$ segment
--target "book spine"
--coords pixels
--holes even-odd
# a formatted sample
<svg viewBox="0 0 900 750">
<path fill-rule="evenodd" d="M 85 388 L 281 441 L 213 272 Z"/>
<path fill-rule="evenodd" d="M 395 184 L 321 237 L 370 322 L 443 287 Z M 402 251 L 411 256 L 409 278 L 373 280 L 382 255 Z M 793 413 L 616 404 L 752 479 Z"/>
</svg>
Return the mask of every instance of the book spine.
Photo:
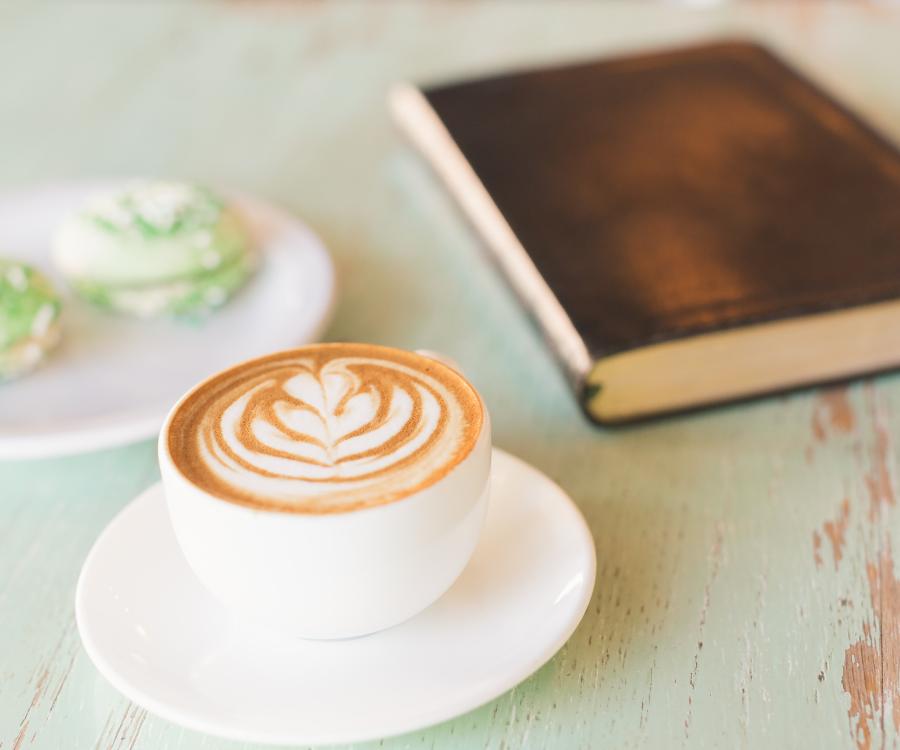
<svg viewBox="0 0 900 750">
<path fill-rule="evenodd" d="M 389 102 L 394 120 L 402 132 L 425 158 L 483 241 L 516 295 L 537 324 L 547 342 L 564 369 L 576 394 L 583 402 L 586 398 L 585 381 L 594 363 L 582 337 L 536 267 L 519 240 L 424 94 L 416 87 L 406 84 L 398 84 L 390 91 Z"/>
</svg>

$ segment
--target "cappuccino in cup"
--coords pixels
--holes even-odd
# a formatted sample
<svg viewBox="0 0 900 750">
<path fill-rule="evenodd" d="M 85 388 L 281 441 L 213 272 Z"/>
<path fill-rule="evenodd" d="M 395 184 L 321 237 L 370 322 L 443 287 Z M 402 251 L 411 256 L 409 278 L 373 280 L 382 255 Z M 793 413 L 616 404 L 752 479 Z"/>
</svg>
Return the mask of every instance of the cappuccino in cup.
<svg viewBox="0 0 900 750">
<path fill-rule="evenodd" d="M 474 551 L 486 510 L 491 457 L 490 422 L 480 396 L 459 372 L 429 357 L 397 349 L 365 344 L 338 343 L 306 346 L 252 360 L 215 375 L 189 392 L 171 411 L 160 436 L 159 457 L 169 510 L 179 544 L 197 577 L 219 600 L 245 617 L 278 629 L 311 638 L 347 637 L 372 632 L 405 620 L 435 601 L 456 579 Z"/>
</svg>

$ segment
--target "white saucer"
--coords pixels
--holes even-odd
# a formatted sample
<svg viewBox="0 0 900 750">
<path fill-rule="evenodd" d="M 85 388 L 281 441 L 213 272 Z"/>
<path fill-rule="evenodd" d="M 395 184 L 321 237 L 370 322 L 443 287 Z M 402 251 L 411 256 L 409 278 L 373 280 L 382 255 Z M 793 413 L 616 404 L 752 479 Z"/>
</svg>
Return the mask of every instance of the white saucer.
<svg viewBox="0 0 900 750">
<path fill-rule="evenodd" d="M 125 508 L 102 533 L 83 566 L 76 594 L 76 619 L 85 649 L 100 672 L 130 700 L 168 720 L 196 730 L 235 740 L 279 744 L 316 744 L 360 741 L 405 733 L 455 717 L 502 694 L 546 663 L 570 636 L 583 615 L 593 592 L 596 559 L 592 537 L 578 509 L 563 491 L 539 471 L 504 452 L 495 449 L 491 503 L 481 543 L 460 579 L 443 598 L 409 622 L 367 637 L 340 641 L 307 641 L 273 636 L 233 620 L 194 578 L 180 552 L 171 529 L 160 485 L 154 486 Z"/>
<path fill-rule="evenodd" d="M 50 257 L 50 240 L 62 217 L 96 191 L 115 187 L 115 183 L 67 183 L 0 195 L 0 254 L 35 265 L 53 279 L 64 296 L 63 342 L 42 367 L 23 378 L 0 385 L 0 459 L 36 457 L 88 451 L 156 435 L 169 408 L 191 386 L 216 371 L 253 356 L 314 341 L 323 331 L 333 303 L 335 282 L 332 262 L 321 242 L 305 225 L 279 209 L 247 197 L 235 197 L 235 205 L 245 218 L 263 259 L 259 271 L 231 301 L 203 322 L 194 324 L 170 320 L 140 321 L 99 311 L 71 294 L 55 272 Z"/>
</svg>

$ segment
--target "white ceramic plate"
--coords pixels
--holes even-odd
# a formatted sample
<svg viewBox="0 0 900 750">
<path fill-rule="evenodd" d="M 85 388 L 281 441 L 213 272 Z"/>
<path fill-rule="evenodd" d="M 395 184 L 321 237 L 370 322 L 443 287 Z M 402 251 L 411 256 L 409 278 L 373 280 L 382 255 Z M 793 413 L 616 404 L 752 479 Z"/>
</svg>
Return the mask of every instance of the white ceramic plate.
<svg viewBox="0 0 900 750">
<path fill-rule="evenodd" d="M 52 278 L 64 295 L 63 342 L 42 367 L 23 378 L 0 385 L 0 459 L 37 457 L 87 451 L 150 437 L 158 431 L 169 408 L 190 387 L 207 376 L 236 362 L 272 351 L 315 341 L 325 327 L 333 304 L 335 284 L 333 264 L 321 242 L 305 225 L 277 208 L 247 197 L 235 197 L 235 204 L 249 228 L 263 259 L 259 271 L 226 305 L 200 324 L 171 320 L 144 321 L 103 313 L 68 293 L 50 261 L 50 240 L 62 217 L 96 191 L 115 187 L 115 183 L 72 183 L 0 195 L 0 254 L 34 264 Z"/>
<path fill-rule="evenodd" d="M 539 471 L 501 451 L 494 450 L 491 502 L 483 535 L 469 565 L 447 595 L 411 621 L 373 635 L 344 641 L 307 641 L 275 636 L 234 620 L 198 583 L 180 552 L 168 518 L 160 484 L 153 487 L 124 509 L 102 533 L 84 564 L 76 592 L 76 618 L 84 647 L 99 671 L 129 699 L 164 718 L 190 728 L 241 741 L 286 744 L 354 742 L 408 732 L 455 717 L 501 695 L 548 661 L 570 636 L 583 615 L 592 594 L 596 563 L 592 537 L 578 509 L 563 491 Z"/>
</svg>

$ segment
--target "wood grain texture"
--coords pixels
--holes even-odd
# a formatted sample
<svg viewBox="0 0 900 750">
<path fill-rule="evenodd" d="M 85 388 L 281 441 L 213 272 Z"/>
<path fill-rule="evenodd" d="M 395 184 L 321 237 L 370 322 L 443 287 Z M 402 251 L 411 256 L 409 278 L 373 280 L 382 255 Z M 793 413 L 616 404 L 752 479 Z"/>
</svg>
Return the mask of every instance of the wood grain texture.
<svg viewBox="0 0 900 750">
<path fill-rule="evenodd" d="M 0 4 L 0 188 L 63 177 L 148 174 L 174 175 L 240 187 L 281 202 L 319 229 L 339 263 L 342 297 L 330 337 L 445 350 L 469 371 L 492 412 L 497 444 L 535 464 L 569 491 L 585 513 L 598 545 L 598 585 L 586 618 L 567 645 L 537 674 L 502 697 L 467 715 L 421 733 L 356 747 L 413 748 L 574 748 L 717 747 L 878 748 L 900 745 L 900 510 L 897 503 L 900 378 L 893 374 L 848 387 L 801 393 L 608 432 L 585 424 L 553 362 L 441 189 L 392 131 L 383 102 L 388 85 L 398 79 L 433 80 L 508 67 L 585 57 L 654 43 L 745 32 L 764 39 L 899 138 L 900 13 L 882 6 L 745 4 L 690 11 L 639 4 L 539 3 L 121 3 Z M 127 702 L 98 676 L 81 649 L 73 622 L 72 597 L 80 565 L 97 534 L 117 511 L 158 476 L 152 444 L 142 444 L 80 457 L 0 465 L 0 749 L 249 748 L 180 729 Z"/>
</svg>

